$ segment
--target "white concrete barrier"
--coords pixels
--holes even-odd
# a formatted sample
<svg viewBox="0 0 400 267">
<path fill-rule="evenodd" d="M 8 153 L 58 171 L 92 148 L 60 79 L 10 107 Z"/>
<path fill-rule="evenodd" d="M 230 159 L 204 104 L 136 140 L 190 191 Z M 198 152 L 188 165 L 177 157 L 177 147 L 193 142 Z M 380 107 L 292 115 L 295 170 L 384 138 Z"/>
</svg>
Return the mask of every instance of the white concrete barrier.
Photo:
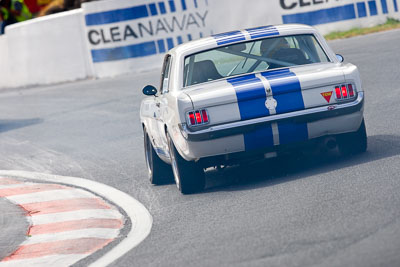
<svg viewBox="0 0 400 267">
<path fill-rule="evenodd" d="M 0 71 L 1 69 L 0 87 L 15 87 L 39 84 L 48 84 L 61 82 L 72 81 L 85 78 L 93 75 L 91 64 L 89 60 L 86 44 L 83 39 L 83 23 L 82 10 L 74 10 L 40 18 L 12 25 L 6 28 L 6 34 L 0 37 Z"/>
<path fill-rule="evenodd" d="M 314 26 L 323 34 L 333 31 L 346 30 L 355 27 L 373 26 L 386 21 L 387 17 L 400 19 L 400 0 L 339 0 L 333 1 L 319 0 L 168 0 L 102 0 L 83 4 L 83 9 L 66 12 L 16 24 L 6 28 L 6 36 L 0 36 L 0 87 L 12 87 L 70 81 L 90 77 L 104 77 L 159 68 L 162 62 L 162 58 L 166 51 L 180 43 L 212 34 L 238 29 L 272 24 L 293 23 L 301 23 Z"/>
<path fill-rule="evenodd" d="M 0 35 L 0 88 L 3 87 L 11 87 L 10 80 L 10 72 L 9 67 L 10 69 L 11 65 L 9 61 L 9 57 L 7 37 L 6 35 Z"/>
</svg>

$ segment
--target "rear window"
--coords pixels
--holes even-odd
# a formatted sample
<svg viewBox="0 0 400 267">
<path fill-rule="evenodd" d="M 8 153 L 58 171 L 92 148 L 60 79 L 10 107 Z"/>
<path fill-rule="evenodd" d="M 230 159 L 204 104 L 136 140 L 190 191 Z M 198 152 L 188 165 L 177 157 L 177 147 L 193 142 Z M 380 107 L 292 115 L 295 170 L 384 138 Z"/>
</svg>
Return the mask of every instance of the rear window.
<svg viewBox="0 0 400 267">
<path fill-rule="evenodd" d="M 225 46 L 187 56 L 184 63 L 184 87 L 232 76 L 254 72 L 294 66 L 326 62 L 331 62 L 314 36 L 310 34 L 305 35 L 300 35 L 277 37 L 264 39 Z"/>
</svg>

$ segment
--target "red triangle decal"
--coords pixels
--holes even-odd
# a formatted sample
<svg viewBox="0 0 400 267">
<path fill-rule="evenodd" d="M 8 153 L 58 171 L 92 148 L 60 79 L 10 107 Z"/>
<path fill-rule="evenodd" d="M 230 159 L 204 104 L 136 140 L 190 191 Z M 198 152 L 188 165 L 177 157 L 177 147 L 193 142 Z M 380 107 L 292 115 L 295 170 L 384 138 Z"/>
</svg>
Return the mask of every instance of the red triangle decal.
<svg viewBox="0 0 400 267">
<path fill-rule="evenodd" d="M 328 101 L 326 102 L 329 103 L 332 95 L 333 91 L 329 91 L 331 92 L 325 92 L 320 94 L 326 99 L 324 100 Z"/>
</svg>

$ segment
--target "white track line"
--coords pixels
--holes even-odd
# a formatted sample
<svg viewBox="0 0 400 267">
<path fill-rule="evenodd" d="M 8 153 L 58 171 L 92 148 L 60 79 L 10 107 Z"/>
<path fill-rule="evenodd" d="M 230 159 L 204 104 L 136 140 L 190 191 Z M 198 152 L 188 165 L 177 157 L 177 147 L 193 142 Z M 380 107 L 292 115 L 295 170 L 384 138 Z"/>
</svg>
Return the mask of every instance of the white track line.
<svg viewBox="0 0 400 267">
<path fill-rule="evenodd" d="M 61 176 L 23 171 L 0 171 L 0 176 L 4 176 L 17 177 L 57 183 L 62 183 L 84 188 L 97 194 L 107 199 L 123 209 L 132 222 L 132 226 L 130 231 L 125 238 L 120 243 L 116 245 L 109 251 L 94 262 L 90 266 L 97 266 L 95 267 L 107 266 L 136 246 L 148 236 L 151 230 L 152 224 L 152 217 L 146 208 L 139 202 L 127 194 L 112 187 L 93 181 L 81 178 Z M 25 263 L 21 263 L 20 266 L 35 266 L 32 259 Z M 60 257 L 53 259 L 63 265 L 70 265 L 77 261 L 70 263 L 59 261 Z M 15 266 L 18 262 L 12 261 L 10 266 Z M 71 255 L 66 256 L 66 261 L 69 260 Z M 0 263 L 1 267 L 5 266 Z M 57 266 L 57 263 L 52 265 Z M 87 257 L 86 255 L 81 258 Z"/>
<path fill-rule="evenodd" d="M 69 231 L 59 233 L 45 234 L 34 235 L 30 237 L 24 242 L 20 245 L 27 245 L 40 243 L 51 242 L 74 239 L 83 238 L 94 238 L 111 239 L 115 239 L 119 234 L 120 229 L 100 228 L 91 228 L 89 229 L 85 229 Z"/>
<path fill-rule="evenodd" d="M 122 215 L 116 210 L 94 209 L 96 210 L 81 210 L 68 212 L 64 212 L 51 214 L 45 214 L 33 216 L 29 219 L 32 221 L 33 225 L 37 225 L 67 221 L 79 220 L 84 219 L 122 219 Z"/>
<path fill-rule="evenodd" d="M 95 195 L 84 190 L 80 189 L 54 189 L 56 190 L 45 191 L 33 193 L 25 194 L 21 195 L 9 196 L 6 198 L 16 203 L 21 204 L 36 203 L 46 201 L 61 200 L 65 199 L 66 200 L 76 198 L 97 198 Z"/>
</svg>

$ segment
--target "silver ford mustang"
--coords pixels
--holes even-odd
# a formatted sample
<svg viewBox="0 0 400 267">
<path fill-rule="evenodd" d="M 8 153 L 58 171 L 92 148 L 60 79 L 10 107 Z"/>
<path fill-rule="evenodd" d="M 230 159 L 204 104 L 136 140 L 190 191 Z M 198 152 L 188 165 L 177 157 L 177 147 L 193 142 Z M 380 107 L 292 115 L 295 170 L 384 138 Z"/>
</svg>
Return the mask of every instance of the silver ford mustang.
<svg viewBox="0 0 400 267">
<path fill-rule="evenodd" d="M 239 160 L 275 156 L 282 152 L 300 148 L 305 144 L 324 144 L 329 150 L 338 147 L 342 153 L 359 153 L 367 150 L 367 136 L 363 117 L 364 95 L 357 67 L 349 63 L 343 63 L 343 56 L 335 55 L 324 39 L 314 28 L 303 25 L 281 25 L 261 27 L 219 34 L 180 45 L 169 51 L 165 57 L 161 77 L 161 84 L 159 90 L 149 84 L 142 90 L 147 97 L 141 102 L 140 115 L 144 135 L 145 156 L 151 183 L 162 184 L 173 176 L 181 193 L 192 193 L 203 189 L 205 185 L 204 169 L 213 166 L 229 165 Z"/>
</svg>

